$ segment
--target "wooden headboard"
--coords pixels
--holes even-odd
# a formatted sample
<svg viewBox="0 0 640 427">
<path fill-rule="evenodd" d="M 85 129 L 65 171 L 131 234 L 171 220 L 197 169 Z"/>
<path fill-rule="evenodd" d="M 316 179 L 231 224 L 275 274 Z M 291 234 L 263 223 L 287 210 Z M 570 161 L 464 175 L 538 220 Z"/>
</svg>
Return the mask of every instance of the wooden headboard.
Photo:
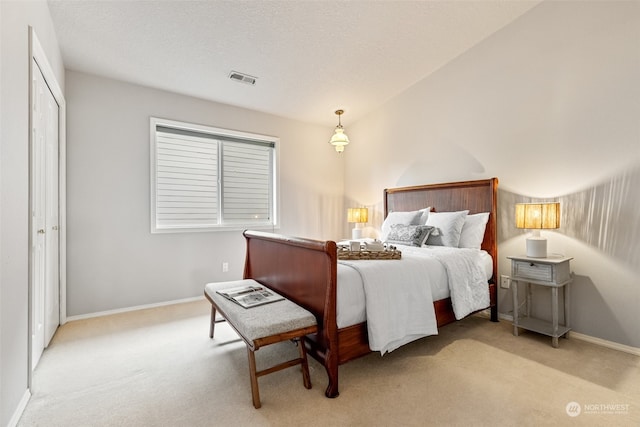
<svg viewBox="0 0 640 427">
<path fill-rule="evenodd" d="M 428 207 L 437 212 L 449 212 L 463 210 L 469 210 L 469 214 L 488 212 L 490 213 L 483 242 L 481 247 L 493 257 L 493 276 L 490 282 L 496 283 L 498 254 L 497 247 L 497 194 L 498 178 L 491 179 L 406 187 L 388 189 L 384 189 L 384 212 L 385 218 L 391 211 L 414 211 Z"/>
</svg>

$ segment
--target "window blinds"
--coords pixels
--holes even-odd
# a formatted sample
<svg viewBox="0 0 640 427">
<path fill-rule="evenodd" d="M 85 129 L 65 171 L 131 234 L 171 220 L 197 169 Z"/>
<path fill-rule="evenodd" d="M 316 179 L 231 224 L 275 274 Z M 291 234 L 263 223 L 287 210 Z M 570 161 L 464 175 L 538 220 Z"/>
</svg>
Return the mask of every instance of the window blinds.
<svg viewBox="0 0 640 427">
<path fill-rule="evenodd" d="M 225 141 L 223 145 L 223 191 L 222 195 L 223 205 L 223 218 L 226 223 L 241 223 L 266 222 L 270 221 L 271 179 L 270 165 L 272 148 L 268 146 L 256 144 Z"/>
<path fill-rule="evenodd" d="M 156 130 L 156 164 L 155 213 L 156 229 L 195 228 L 217 227 L 226 225 L 247 226 L 255 224 L 271 224 L 273 210 L 274 142 L 247 140 L 157 125 Z"/>
<path fill-rule="evenodd" d="M 158 228 L 170 227 L 199 226 L 210 226 L 218 224 L 218 141 L 204 136 L 178 130 L 158 127 L 156 134 L 157 141 L 156 150 L 157 154 L 156 175 L 156 220 Z"/>
</svg>

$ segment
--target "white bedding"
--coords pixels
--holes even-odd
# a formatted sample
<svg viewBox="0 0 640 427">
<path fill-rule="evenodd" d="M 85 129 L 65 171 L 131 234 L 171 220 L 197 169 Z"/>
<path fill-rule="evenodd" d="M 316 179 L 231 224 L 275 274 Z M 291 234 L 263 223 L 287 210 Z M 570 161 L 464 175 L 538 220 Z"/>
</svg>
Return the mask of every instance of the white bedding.
<svg viewBox="0 0 640 427">
<path fill-rule="evenodd" d="M 431 287 L 428 281 L 428 263 L 419 257 L 408 256 L 399 261 L 341 261 L 342 265 L 350 267 L 357 271 L 361 277 L 366 301 L 366 312 L 369 346 L 372 351 L 379 351 L 383 354 L 392 351 L 407 342 L 426 336 L 437 334 L 437 325 L 431 292 Z"/>
<path fill-rule="evenodd" d="M 436 251 L 432 251 L 429 255 L 439 260 L 446 268 L 453 310 L 457 320 L 461 319 L 470 314 L 478 310 L 484 309 L 490 305 L 490 297 L 485 275 L 479 256 L 480 251 L 475 249 L 443 247 Z"/>
<path fill-rule="evenodd" d="M 363 263 L 370 263 L 370 261 L 339 261 L 337 271 L 337 326 L 341 328 L 364 322 L 367 318 L 367 311 L 365 305 L 365 289 L 361 274 L 356 268 Z M 393 260 L 376 262 L 382 266 L 386 265 L 399 267 L 405 264 L 407 260 L 417 258 L 427 267 L 421 271 L 424 276 L 424 283 L 430 284 L 432 302 L 449 297 L 451 294 L 449 288 L 449 279 L 445 265 L 437 259 L 444 256 L 439 254 L 458 250 L 454 249 L 436 246 L 430 246 L 422 248 L 397 245 L 402 252 L 404 257 L 400 261 Z M 485 251 L 476 251 L 478 260 L 484 273 L 484 284 L 493 275 L 493 263 L 490 255 Z M 404 340 L 394 340 L 397 342 L 391 345 L 378 343 L 375 345 L 388 351 L 420 337 L 415 337 L 408 337 Z M 476 308 L 467 307 L 460 310 L 455 310 L 460 307 L 453 307 L 457 318 L 465 317 L 459 313 L 470 310 L 474 312 Z M 477 303 L 483 308 L 489 305 L 481 298 Z M 475 251 L 475 250 L 464 249 L 459 251 Z M 488 291 L 485 292 L 488 298 Z"/>
</svg>

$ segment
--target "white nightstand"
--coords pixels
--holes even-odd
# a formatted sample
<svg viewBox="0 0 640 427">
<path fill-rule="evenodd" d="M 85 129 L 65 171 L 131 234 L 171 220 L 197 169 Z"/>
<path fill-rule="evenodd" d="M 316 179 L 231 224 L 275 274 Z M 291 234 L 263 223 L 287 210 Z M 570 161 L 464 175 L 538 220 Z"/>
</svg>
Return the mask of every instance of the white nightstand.
<svg viewBox="0 0 640 427">
<path fill-rule="evenodd" d="M 513 334 L 518 337 L 518 327 L 547 335 L 552 336 L 552 347 L 558 348 L 558 338 L 570 332 L 570 285 L 573 279 L 570 268 L 571 257 L 557 256 L 549 256 L 545 258 L 532 258 L 524 256 L 508 256 L 511 261 L 511 275 L 513 302 Z M 551 303 L 552 321 L 548 322 L 531 316 L 531 300 L 532 292 L 531 285 L 546 286 L 551 288 Z M 518 287 L 519 282 L 526 282 L 526 297 L 525 316 L 519 318 L 519 310 Z M 562 289 L 564 306 L 563 314 L 564 324 L 559 324 L 558 289 Z"/>
</svg>

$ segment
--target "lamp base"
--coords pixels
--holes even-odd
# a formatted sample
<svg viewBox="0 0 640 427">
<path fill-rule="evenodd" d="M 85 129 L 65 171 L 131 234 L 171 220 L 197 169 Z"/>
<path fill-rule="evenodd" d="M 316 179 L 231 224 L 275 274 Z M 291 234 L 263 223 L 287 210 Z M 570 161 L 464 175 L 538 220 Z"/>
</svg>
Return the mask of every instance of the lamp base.
<svg viewBox="0 0 640 427">
<path fill-rule="evenodd" d="M 537 237 L 531 237 L 526 239 L 526 253 L 527 257 L 536 258 L 547 258 L 547 241 L 545 238 Z"/>
<path fill-rule="evenodd" d="M 352 230 L 352 239 L 354 240 L 363 238 L 362 237 L 362 228 L 355 228 L 355 226 Z"/>
</svg>

